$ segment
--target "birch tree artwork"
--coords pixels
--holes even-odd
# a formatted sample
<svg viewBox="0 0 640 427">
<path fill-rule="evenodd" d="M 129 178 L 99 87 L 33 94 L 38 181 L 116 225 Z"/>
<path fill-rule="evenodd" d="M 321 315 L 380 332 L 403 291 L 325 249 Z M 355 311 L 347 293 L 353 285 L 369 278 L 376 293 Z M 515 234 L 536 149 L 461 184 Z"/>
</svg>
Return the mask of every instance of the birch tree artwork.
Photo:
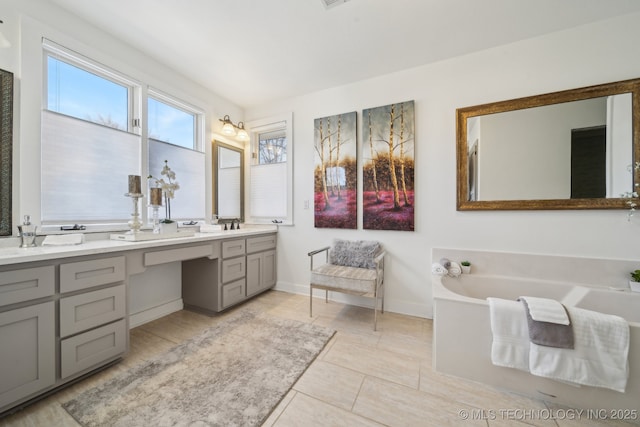
<svg viewBox="0 0 640 427">
<path fill-rule="evenodd" d="M 316 119 L 314 121 L 314 147 L 315 151 L 314 170 L 314 222 L 316 228 L 334 228 L 357 229 L 357 112 L 352 112 Z"/>
<path fill-rule="evenodd" d="M 363 150 L 363 229 L 414 231 L 414 170 L 415 150 L 414 131 L 415 125 L 414 100 L 395 104 L 363 110 L 362 120 L 363 124 L 362 146 Z"/>
</svg>

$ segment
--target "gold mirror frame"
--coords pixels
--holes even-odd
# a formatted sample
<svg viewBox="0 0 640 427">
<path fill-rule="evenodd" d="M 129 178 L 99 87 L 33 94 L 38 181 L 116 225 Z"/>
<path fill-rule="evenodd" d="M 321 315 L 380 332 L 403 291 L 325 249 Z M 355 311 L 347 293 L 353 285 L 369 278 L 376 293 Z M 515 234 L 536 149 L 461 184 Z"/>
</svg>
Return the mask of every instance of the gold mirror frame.
<svg viewBox="0 0 640 427">
<path fill-rule="evenodd" d="M 623 81 L 557 92 L 511 100 L 457 109 L 457 150 L 457 210 L 550 210 L 573 209 L 621 209 L 628 208 L 627 199 L 623 198 L 571 199 L 468 201 L 469 190 L 469 176 L 467 134 L 467 120 L 472 117 L 549 105 L 632 92 L 633 162 L 640 160 L 640 78 Z M 640 171 L 633 171 L 633 183 L 640 183 Z"/>
</svg>

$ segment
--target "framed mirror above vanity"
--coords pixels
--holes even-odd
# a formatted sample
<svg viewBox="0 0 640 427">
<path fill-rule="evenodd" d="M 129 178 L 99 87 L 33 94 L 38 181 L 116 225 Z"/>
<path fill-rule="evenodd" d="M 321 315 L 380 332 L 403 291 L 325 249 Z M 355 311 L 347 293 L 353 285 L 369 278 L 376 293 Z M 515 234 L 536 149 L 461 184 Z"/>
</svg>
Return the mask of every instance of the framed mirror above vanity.
<svg viewBox="0 0 640 427">
<path fill-rule="evenodd" d="M 623 193 L 631 192 L 636 182 L 640 182 L 640 172 L 631 170 L 631 165 L 640 159 L 640 79 L 630 80 L 457 109 L 457 210 L 598 209 L 628 208 Z"/>
<path fill-rule="evenodd" d="M 244 149 L 217 141 L 213 141 L 213 169 L 214 173 L 213 198 L 213 213 L 222 219 L 228 218 L 235 219 L 244 220 Z"/>
<path fill-rule="evenodd" d="M 12 138 L 13 132 L 13 73 L 4 70 L 0 70 L 0 236 L 10 236 L 12 232 L 12 148 L 13 142 Z"/>
</svg>

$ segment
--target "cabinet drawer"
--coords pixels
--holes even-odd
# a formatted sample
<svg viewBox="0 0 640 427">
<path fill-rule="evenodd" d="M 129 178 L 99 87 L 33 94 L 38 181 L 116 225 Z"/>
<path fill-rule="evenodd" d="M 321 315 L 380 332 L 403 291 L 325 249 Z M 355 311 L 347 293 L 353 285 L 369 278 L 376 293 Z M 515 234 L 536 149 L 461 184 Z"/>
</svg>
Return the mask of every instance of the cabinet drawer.
<svg viewBox="0 0 640 427">
<path fill-rule="evenodd" d="M 246 264 L 245 257 L 240 257 L 222 261 L 222 282 L 225 283 L 233 281 L 244 277 Z"/>
<path fill-rule="evenodd" d="M 246 292 L 246 286 L 245 279 L 242 279 L 222 286 L 222 307 L 224 308 L 229 306 L 233 304 L 244 300 Z"/>
<path fill-rule="evenodd" d="M 63 293 L 121 281 L 125 280 L 125 257 L 114 257 L 108 258 L 63 264 L 60 267 L 60 292 Z"/>
<path fill-rule="evenodd" d="M 237 239 L 239 240 L 223 241 L 222 244 L 222 258 L 229 258 L 237 256 L 244 255 L 245 253 L 245 239 Z"/>
<path fill-rule="evenodd" d="M 276 235 L 274 234 L 272 235 L 252 238 L 248 238 L 246 244 L 246 249 L 247 253 L 252 253 L 276 248 Z"/>
<path fill-rule="evenodd" d="M 61 377 L 64 378 L 100 364 L 125 352 L 126 350 L 126 336 L 127 332 L 126 323 L 124 319 L 118 321 L 61 341 Z"/>
<path fill-rule="evenodd" d="M 49 296 L 54 294 L 55 290 L 55 270 L 54 266 L 40 267 L 0 272 L 0 306 L 8 305 L 21 302 Z"/>
<path fill-rule="evenodd" d="M 126 297 L 125 284 L 104 289 L 64 298 L 60 299 L 60 337 L 64 337 L 111 322 L 112 321 L 125 317 L 126 309 Z"/>
</svg>

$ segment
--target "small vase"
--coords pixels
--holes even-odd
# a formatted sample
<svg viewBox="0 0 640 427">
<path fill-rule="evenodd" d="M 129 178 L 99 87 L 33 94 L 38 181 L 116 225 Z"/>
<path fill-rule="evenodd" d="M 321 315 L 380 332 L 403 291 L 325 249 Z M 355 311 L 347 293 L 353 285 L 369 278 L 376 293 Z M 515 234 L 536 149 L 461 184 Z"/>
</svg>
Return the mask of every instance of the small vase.
<svg viewBox="0 0 640 427">
<path fill-rule="evenodd" d="M 461 266 L 462 273 L 465 274 L 470 274 L 471 272 L 471 267 L 470 265 L 468 266 Z"/>
<path fill-rule="evenodd" d="M 176 221 L 171 223 L 160 223 L 160 233 L 163 234 L 177 233 L 178 229 L 178 225 Z"/>
<path fill-rule="evenodd" d="M 636 292 L 640 292 L 640 282 L 631 281 L 630 279 L 629 284 L 631 291 Z"/>
</svg>

